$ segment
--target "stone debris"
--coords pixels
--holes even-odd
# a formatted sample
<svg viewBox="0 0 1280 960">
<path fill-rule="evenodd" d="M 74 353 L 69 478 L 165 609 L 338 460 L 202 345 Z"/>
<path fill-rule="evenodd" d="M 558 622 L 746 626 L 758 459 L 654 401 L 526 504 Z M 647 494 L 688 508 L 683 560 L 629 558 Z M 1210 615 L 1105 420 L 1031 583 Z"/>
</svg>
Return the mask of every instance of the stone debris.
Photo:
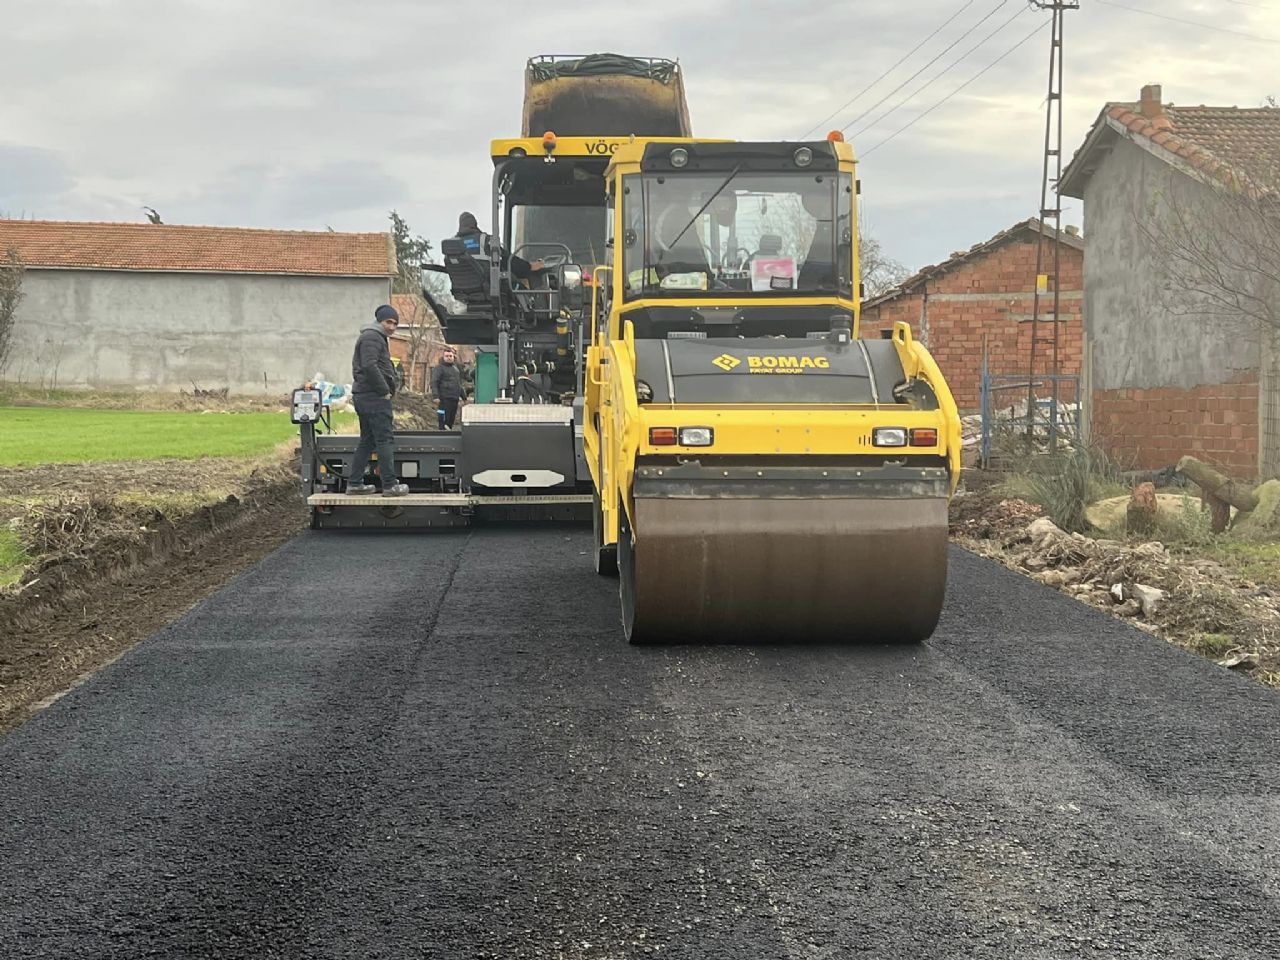
<svg viewBox="0 0 1280 960">
<path fill-rule="evenodd" d="M 1139 583 L 1134 583 L 1131 588 L 1132 595 L 1139 603 L 1143 616 L 1149 620 L 1153 619 L 1160 605 L 1167 598 L 1167 592 L 1162 589 Z"/>
<path fill-rule="evenodd" d="M 1228 669 L 1241 670 L 1251 670 L 1257 667 L 1260 662 L 1259 658 L 1256 653 L 1248 652 L 1242 652 L 1233 654 L 1223 659 L 1216 661 L 1219 665 Z"/>
<path fill-rule="evenodd" d="M 970 549 L 999 561 L 1085 603 L 1128 620 L 1144 631 L 1194 647 L 1203 634 L 1229 634 L 1244 645 L 1258 643 L 1271 647 L 1280 637 L 1280 600 L 1256 584 L 1243 581 L 1213 561 L 1171 553 L 1161 541 L 1123 541 L 1066 533 L 1034 505 L 1013 498 L 1000 500 L 978 494 L 957 498 L 952 520 L 952 533 Z M 1236 669 L 1250 669 L 1243 660 Z"/>
</svg>

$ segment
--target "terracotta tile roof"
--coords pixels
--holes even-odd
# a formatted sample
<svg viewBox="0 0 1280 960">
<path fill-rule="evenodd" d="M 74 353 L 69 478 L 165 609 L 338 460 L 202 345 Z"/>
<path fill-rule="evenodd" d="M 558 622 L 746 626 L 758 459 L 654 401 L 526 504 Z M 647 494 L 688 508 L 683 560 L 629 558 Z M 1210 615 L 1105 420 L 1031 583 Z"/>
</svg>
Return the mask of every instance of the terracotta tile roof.
<svg viewBox="0 0 1280 960">
<path fill-rule="evenodd" d="M 892 289 L 864 303 L 864 307 L 871 307 L 910 293 L 923 282 L 946 273 L 965 262 L 1025 236 L 1034 238 L 1038 233 L 1049 238 L 1053 238 L 1053 229 L 1034 218 L 1029 218 L 964 251 L 959 251 L 938 264 L 924 267 Z M 1064 230 L 1060 237 L 1063 245 L 1078 250 L 1084 250 L 1084 237 L 1068 233 Z"/>
<path fill-rule="evenodd" d="M 0 220 L 0 249 L 15 248 L 27 267 L 44 268 L 373 277 L 387 277 L 396 273 L 394 247 L 388 233 L 309 232 L 220 227 L 118 223 Z"/>
<path fill-rule="evenodd" d="M 1116 137 L 1140 138 L 1173 162 L 1184 163 L 1217 179 L 1264 185 L 1274 190 L 1280 178 L 1280 109 L 1199 106 L 1181 107 L 1159 102 L 1159 87 L 1154 88 L 1155 100 L 1107 103 L 1063 175 L 1062 186 L 1064 194 L 1081 197 L 1084 183 L 1094 170 L 1094 147 Z"/>
</svg>

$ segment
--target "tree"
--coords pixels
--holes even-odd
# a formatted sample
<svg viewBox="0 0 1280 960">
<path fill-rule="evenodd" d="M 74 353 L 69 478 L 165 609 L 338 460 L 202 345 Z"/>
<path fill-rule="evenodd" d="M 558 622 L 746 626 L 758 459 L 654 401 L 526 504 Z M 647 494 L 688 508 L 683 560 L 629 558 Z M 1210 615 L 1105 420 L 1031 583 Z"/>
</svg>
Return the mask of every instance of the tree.
<svg viewBox="0 0 1280 960">
<path fill-rule="evenodd" d="M 1161 285 L 1165 308 L 1175 315 L 1199 317 L 1245 326 L 1246 332 L 1274 335 L 1280 331 L 1280 160 L 1260 161 L 1247 172 L 1221 167 L 1199 177 L 1171 172 L 1144 207 L 1135 211 L 1138 230 L 1147 242 Z"/>
<path fill-rule="evenodd" d="M 393 292 L 418 294 L 422 289 L 423 265 L 432 262 L 432 242 L 420 236 L 413 234 L 407 222 L 393 209 L 389 214 L 392 225 L 392 233 L 398 265 L 398 274 L 393 283 Z"/>
<path fill-rule="evenodd" d="M 9 247 L 0 261 L 0 373 L 4 370 L 9 357 L 18 306 L 23 297 L 22 287 L 24 276 L 24 267 L 17 251 Z"/>
<path fill-rule="evenodd" d="M 885 254 L 880 243 L 864 224 L 859 227 L 860 247 L 859 260 L 864 291 L 867 298 L 878 296 L 896 287 L 910 275 L 910 271 L 901 263 Z"/>
</svg>

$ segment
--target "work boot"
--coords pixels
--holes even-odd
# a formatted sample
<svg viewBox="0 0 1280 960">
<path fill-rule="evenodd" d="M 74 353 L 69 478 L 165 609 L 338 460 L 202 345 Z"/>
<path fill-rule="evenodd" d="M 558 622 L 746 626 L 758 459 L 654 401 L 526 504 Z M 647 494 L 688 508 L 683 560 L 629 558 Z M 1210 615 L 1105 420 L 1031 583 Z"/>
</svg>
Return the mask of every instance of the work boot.
<svg viewBox="0 0 1280 960">
<path fill-rule="evenodd" d="M 382 491 L 382 495 L 386 497 L 395 497 L 404 496 L 409 493 L 409 487 L 402 483 L 398 483 L 386 488 Z"/>
<path fill-rule="evenodd" d="M 377 492 L 377 488 L 373 484 L 353 483 L 347 483 L 346 493 L 353 496 L 372 495 Z"/>
</svg>

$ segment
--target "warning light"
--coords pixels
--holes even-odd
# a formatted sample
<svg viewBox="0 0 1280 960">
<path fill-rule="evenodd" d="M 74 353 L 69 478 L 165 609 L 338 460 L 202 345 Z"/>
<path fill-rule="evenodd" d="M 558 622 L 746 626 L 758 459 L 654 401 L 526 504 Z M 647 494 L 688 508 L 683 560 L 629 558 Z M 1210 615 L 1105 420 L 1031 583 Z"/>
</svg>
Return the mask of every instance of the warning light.
<svg viewBox="0 0 1280 960">
<path fill-rule="evenodd" d="M 844 142 L 845 139 L 842 131 L 838 130 L 832 130 L 827 135 L 826 139 L 831 142 Z"/>
<path fill-rule="evenodd" d="M 649 432 L 649 442 L 651 446 L 668 445 L 676 445 L 677 441 L 677 430 L 673 427 L 652 427 Z"/>
<path fill-rule="evenodd" d="M 556 149 L 556 137 L 555 133 L 551 131 L 548 131 L 543 134 L 542 140 L 544 149 L 548 154 Z"/>
<path fill-rule="evenodd" d="M 910 431 L 910 445 L 919 447 L 924 446 L 936 446 L 938 441 L 938 433 L 936 428 L 915 428 Z"/>
</svg>

